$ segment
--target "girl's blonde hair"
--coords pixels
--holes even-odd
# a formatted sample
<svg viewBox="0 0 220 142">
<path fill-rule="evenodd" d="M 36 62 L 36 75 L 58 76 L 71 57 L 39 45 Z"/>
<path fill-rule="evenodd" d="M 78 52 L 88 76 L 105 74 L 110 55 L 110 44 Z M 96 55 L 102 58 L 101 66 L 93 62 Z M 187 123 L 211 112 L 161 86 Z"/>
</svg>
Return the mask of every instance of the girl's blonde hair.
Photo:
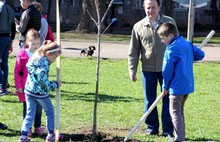
<svg viewBox="0 0 220 142">
<path fill-rule="evenodd" d="M 40 39 L 41 38 L 39 32 L 33 29 L 29 29 L 31 30 L 28 30 L 26 37 L 26 42 L 33 39 Z"/>
<path fill-rule="evenodd" d="M 43 43 L 43 44 L 35 53 L 39 55 L 45 55 L 43 56 L 47 55 L 45 54 L 49 52 L 52 56 L 52 54 L 56 54 L 60 55 L 61 53 L 61 49 L 58 45 L 57 43 L 53 42 L 52 42 L 49 40 L 45 40 Z"/>
<path fill-rule="evenodd" d="M 42 7 L 41 3 L 37 2 L 33 2 L 33 3 L 39 12 L 42 13 Z"/>
</svg>

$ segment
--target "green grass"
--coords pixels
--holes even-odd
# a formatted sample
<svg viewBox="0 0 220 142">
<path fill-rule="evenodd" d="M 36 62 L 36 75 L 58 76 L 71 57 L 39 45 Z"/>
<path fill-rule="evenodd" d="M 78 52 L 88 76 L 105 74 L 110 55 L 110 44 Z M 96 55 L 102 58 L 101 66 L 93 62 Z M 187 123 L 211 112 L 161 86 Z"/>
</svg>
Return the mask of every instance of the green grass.
<svg viewBox="0 0 220 142">
<path fill-rule="evenodd" d="M 83 33 L 69 32 L 62 32 L 61 35 L 61 39 L 65 39 L 78 40 L 91 40 L 96 41 L 97 39 L 97 35 L 96 33 L 88 34 Z M 113 34 L 104 34 L 101 36 L 101 40 L 103 41 L 107 41 L 122 42 L 130 42 L 131 35 L 127 35 Z M 220 37 L 215 36 L 217 37 L 212 37 L 208 43 L 216 44 L 218 43 L 219 45 Z M 200 43 L 198 44 L 202 43 L 205 38 L 206 37 L 194 37 L 193 40 L 194 43 Z M 55 34 L 54 34 L 55 36 L 57 35 Z"/>
<path fill-rule="evenodd" d="M 62 32 L 61 35 L 61 39 L 65 39 L 78 40 L 91 40 L 96 41 L 97 39 L 97 33 L 86 34 L 84 33 L 67 32 Z M 101 40 L 104 41 L 122 42 L 129 42 L 130 40 L 131 35 L 130 37 L 130 35 L 126 35 L 114 34 L 104 34 L 101 36 Z M 56 36 L 55 33 L 54 35 Z"/>
<path fill-rule="evenodd" d="M 136 83 L 134 83 L 129 79 L 127 66 L 127 60 L 101 60 L 100 72 L 98 114 L 98 131 L 114 136 L 123 137 L 127 136 L 132 127 L 137 123 L 143 114 L 143 100 L 141 79 L 140 70 L 137 75 L 138 79 Z M 91 133 L 93 122 L 93 111 L 96 76 L 96 59 L 92 58 L 65 58 L 61 57 L 61 77 L 63 83 L 61 89 L 61 133 L 63 133 L 66 138 L 75 136 L 78 134 L 86 134 Z M 187 138 L 191 141 L 220 141 L 220 112 L 219 114 L 220 104 L 219 94 L 220 90 L 219 86 L 220 82 L 220 63 L 215 63 L 203 62 L 194 64 L 195 82 L 195 92 L 189 96 L 185 106 L 185 117 Z M 0 111 L 1 109 L 0 121 L 8 125 L 9 129 L 4 131 L 0 129 L 0 142 L 16 142 L 19 138 L 19 133 L 22 122 L 22 104 L 18 102 L 17 96 L 13 95 L 9 95 L 0 97 Z M 130 138 L 145 142 L 147 141 L 158 142 L 167 142 L 166 138 L 160 137 L 146 136 L 144 132 L 146 128 L 142 123 L 140 127 Z M 15 61 L 15 58 L 10 58 L 9 61 L 9 81 L 12 86 L 9 90 L 14 91 L 13 78 L 13 69 Z M 50 80 L 56 80 L 56 64 L 52 64 L 50 71 Z M 44 138 L 35 137 L 31 140 L 35 142 L 41 142 L 45 141 Z M 51 92 L 52 100 L 55 107 L 55 92 Z M 43 114 L 42 122 L 45 126 L 45 114 Z M 158 105 L 159 112 L 161 113 L 161 101 Z"/>
<path fill-rule="evenodd" d="M 218 44 L 220 43 L 220 38 L 218 37 L 213 37 L 209 40 L 211 41 L 207 41 L 209 42 L 207 43 Z M 193 40 L 194 43 L 202 43 L 205 38 L 206 37 L 194 37 Z"/>
</svg>

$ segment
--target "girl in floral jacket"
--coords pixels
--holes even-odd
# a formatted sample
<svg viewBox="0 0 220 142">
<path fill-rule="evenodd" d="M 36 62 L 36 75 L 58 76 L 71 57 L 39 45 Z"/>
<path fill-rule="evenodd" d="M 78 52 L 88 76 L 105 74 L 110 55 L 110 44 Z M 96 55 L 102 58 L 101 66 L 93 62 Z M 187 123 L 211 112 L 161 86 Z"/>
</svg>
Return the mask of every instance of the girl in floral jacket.
<svg viewBox="0 0 220 142">
<path fill-rule="evenodd" d="M 61 49 L 60 48 L 56 43 L 49 41 L 46 40 L 40 48 L 36 51 L 32 57 L 28 62 L 26 66 L 28 70 L 28 77 L 25 86 L 25 91 L 27 106 L 27 113 L 22 125 L 21 131 L 21 135 L 19 141 L 20 142 L 27 142 L 31 141 L 29 140 L 27 135 L 30 128 L 34 120 L 33 118 L 36 112 L 36 108 L 37 104 L 40 104 L 44 110 L 46 115 L 47 132 L 48 132 L 46 139 L 46 142 L 54 142 L 55 140 L 54 127 L 54 108 L 52 102 L 50 98 L 49 92 L 61 86 L 61 82 L 60 80 L 56 81 L 50 81 L 49 78 L 49 67 L 56 59 L 61 53 Z M 62 135 L 60 135 L 59 138 L 62 139 Z"/>
</svg>

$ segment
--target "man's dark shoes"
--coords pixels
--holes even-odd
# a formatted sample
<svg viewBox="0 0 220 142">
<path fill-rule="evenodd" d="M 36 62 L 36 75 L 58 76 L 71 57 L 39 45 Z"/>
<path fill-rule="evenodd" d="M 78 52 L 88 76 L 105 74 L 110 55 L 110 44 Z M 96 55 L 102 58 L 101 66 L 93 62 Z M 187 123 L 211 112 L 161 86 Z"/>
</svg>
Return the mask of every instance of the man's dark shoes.
<svg viewBox="0 0 220 142">
<path fill-rule="evenodd" d="M 163 133 L 162 136 L 170 138 L 174 138 L 174 135 L 172 133 L 166 134 Z"/>
<path fill-rule="evenodd" d="M 0 129 L 5 130 L 8 128 L 7 125 L 4 124 L 0 122 Z"/>
<path fill-rule="evenodd" d="M 157 131 L 151 131 L 147 132 L 147 135 L 159 135 L 159 132 Z"/>
<path fill-rule="evenodd" d="M 174 142 L 174 138 L 175 138 L 173 134 L 171 133 L 167 134 L 166 132 L 164 135 L 164 133 L 161 135 L 165 137 L 169 139 L 167 140 L 170 142 Z"/>
</svg>

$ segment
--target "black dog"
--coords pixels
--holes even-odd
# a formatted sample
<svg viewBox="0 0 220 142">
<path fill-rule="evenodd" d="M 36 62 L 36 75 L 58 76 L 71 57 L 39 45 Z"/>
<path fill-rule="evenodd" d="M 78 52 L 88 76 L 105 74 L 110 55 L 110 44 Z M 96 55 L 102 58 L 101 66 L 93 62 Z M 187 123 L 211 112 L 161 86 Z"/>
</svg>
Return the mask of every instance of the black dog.
<svg viewBox="0 0 220 142">
<path fill-rule="evenodd" d="M 83 48 L 80 53 L 80 56 L 86 56 L 84 55 L 88 56 L 91 56 L 91 58 L 94 53 L 95 48 L 96 50 L 95 46 L 90 46 L 87 48 Z"/>
</svg>

